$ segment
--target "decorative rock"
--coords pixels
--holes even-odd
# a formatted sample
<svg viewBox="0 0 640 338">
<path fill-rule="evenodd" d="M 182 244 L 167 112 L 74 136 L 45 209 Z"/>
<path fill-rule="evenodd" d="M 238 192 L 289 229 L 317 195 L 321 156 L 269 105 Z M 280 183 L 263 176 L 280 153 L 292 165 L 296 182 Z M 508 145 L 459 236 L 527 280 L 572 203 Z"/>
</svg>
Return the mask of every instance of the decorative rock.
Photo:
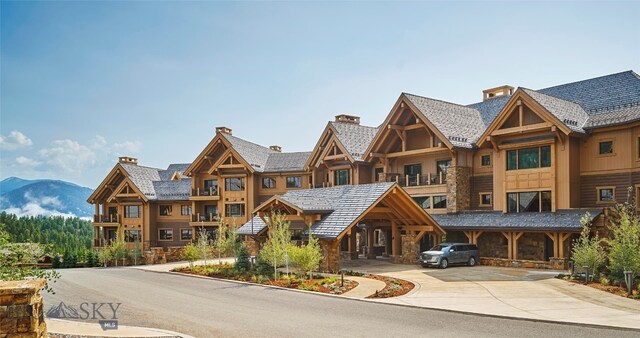
<svg viewBox="0 0 640 338">
<path fill-rule="evenodd" d="M 40 293 L 41 288 L 46 285 L 46 280 L 24 280 L 22 281 L 16 281 L 0 282 L 0 333 L 0 337 L 47 337 L 47 330 L 43 310 L 43 299 Z"/>
</svg>

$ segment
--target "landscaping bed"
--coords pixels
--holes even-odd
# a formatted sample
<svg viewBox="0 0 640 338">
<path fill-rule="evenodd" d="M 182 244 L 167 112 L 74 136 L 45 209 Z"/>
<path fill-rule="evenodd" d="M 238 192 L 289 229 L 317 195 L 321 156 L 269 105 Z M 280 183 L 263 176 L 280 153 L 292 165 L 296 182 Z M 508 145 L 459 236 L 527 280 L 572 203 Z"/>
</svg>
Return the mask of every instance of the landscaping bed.
<svg viewBox="0 0 640 338">
<path fill-rule="evenodd" d="M 640 300 L 640 284 L 633 290 L 631 295 L 628 295 L 626 287 L 617 283 L 615 283 L 619 285 L 611 285 L 611 281 L 603 277 L 600 281 L 590 281 L 586 285 L 593 288 L 613 294 L 631 299 Z M 584 285 L 584 276 L 575 275 L 573 276 L 560 274 L 556 278 L 562 279 L 576 284 L 580 284 Z"/>
<path fill-rule="evenodd" d="M 171 271 L 195 275 L 247 282 L 256 284 L 282 287 L 294 289 L 318 292 L 339 295 L 351 290 L 357 286 L 358 282 L 344 279 L 344 285 L 341 285 L 341 281 L 339 277 L 335 276 L 330 277 L 314 276 L 310 279 L 303 279 L 291 273 L 288 277 L 286 274 L 280 274 L 276 280 L 272 275 L 267 275 L 250 272 L 239 272 L 230 264 L 223 264 L 219 265 L 209 265 L 205 266 L 199 265 L 192 268 L 188 267 L 177 268 Z"/>
<path fill-rule="evenodd" d="M 373 294 L 365 298 L 387 298 L 401 296 L 411 291 L 415 286 L 413 283 L 405 280 L 396 278 L 378 275 L 368 274 L 361 273 L 352 271 L 345 272 L 346 275 L 357 276 L 373 279 L 381 281 L 385 283 L 385 287 L 381 290 L 378 290 Z"/>
</svg>

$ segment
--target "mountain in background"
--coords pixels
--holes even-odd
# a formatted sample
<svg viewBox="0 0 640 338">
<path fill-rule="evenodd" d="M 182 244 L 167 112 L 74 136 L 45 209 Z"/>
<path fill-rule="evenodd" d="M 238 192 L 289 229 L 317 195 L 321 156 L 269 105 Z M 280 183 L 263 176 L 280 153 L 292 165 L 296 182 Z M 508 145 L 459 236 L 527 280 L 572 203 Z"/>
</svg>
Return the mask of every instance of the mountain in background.
<svg viewBox="0 0 640 338">
<path fill-rule="evenodd" d="M 10 177 L 0 182 L 0 211 L 4 211 L 21 216 L 56 215 L 86 217 L 92 217 L 94 211 L 92 206 L 86 202 L 93 190 L 89 188 L 79 186 L 73 183 L 57 180 L 26 180 L 14 177 Z"/>
</svg>

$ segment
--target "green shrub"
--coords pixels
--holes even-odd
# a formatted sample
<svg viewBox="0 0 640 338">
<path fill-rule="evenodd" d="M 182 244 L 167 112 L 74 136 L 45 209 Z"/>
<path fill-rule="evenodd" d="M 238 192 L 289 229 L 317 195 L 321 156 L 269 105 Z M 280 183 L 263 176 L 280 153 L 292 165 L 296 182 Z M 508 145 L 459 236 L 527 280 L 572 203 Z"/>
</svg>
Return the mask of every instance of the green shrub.
<svg viewBox="0 0 640 338">
<path fill-rule="evenodd" d="M 235 270 L 241 273 L 245 273 L 251 269 L 250 258 L 249 253 L 245 245 L 240 245 L 237 251 L 237 257 L 235 265 Z"/>
<path fill-rule="evenodd" d="M 194 266 L 194 262 L 200 258 L 202 254 L 201 250 L 197 246 L 192 243 L 188 243 L 184 248 L 183 255 L 182 253 L 182 258 L 188 261 L 190 267 L 193 271 Z"/>
<path fill-rule="evenodd" d="M 601 277 L 599 281 L 601 285 L 605 286 L 609 286 L 610 284 L 610 280 L 604 277 Z"/>
</svg>

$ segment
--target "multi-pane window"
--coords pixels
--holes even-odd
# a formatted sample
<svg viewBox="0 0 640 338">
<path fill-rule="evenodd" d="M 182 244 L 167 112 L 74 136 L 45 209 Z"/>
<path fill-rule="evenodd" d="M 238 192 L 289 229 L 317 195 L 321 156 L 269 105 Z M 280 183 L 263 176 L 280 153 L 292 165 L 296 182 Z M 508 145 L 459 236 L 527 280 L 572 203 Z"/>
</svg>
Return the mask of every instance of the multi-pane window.
<svg viewBox="0 0 640 338">
<path fill-rule="evenodd" d="M 225 216 L 228 217 L 243 217 L 245 214 L 245 205 L 243 204 L 226 204 L 225 207 Z"/>
<path fill-rule="evenodd" d="M 484 166 L 490 166 L 491 164 L 491 156 L 489 155 L 485 155 L 481 156 L 481 165 Z"/>
<path fill-rule="evenodd" d="M 507 210 L 509 213 L 538 212 L 551 211 L 551 191 L 534 191 L 531 192 L 507 193 Z"/>
<path fill-rule="evenodd" d="M 245 178 L 241 177 L 242 178 L 225 178 L 225 190 L 228 191 L 244 191 L 245 189 Z"/>
<path fill-rule="evenodd" d="M 204 180 L 204 194 L 207 195 L 217 195 L 218 183 L 218 181 L 213 179 L 208 179 L 210 180 Z"/>
<path fill-rule="evenodd" d="M 602 141 L 604 142 L 599 142 L 599 154 L 601 155 L 612 154 L 614 153 L 613 142 L 614 141 Z"/>
<path fill-rule="evenodd" d="M 124 230 L 124 238 L 125 242 L 140 242 L 142 238 L 141 233 L 143 232 L 140 230 Z"/>
<path fill-rule="evenodd" d="M 422 168 L 421 164 L 412 164 L 408 165 L 404 165 L 404 173 L 406 178 L 407 176 L 409 181 L 406 184 L 409 186 L 414 186 L 419 184 L 418 179 L 418 175 L 422 175 Z"/>
<path fill-rule="evenodd" d="M 439 176 L 442 171 L 443 178 L 444 177 L 446 177 L 447 169 L 451 164 L 451 160 L 441 160 L 436 162 L 437 170 L 436 174 Z"/>
<path fill-rule="evenodd" d="M 615 191 L 613 187 L 599 187 L 598 189 L 597 187 L 598 197 L 598 202 L 606 202 L 604 203 L 610 202 L 614 202 L 615 198 L 614 197 L 614 191 Z"/>
<path fill-rule="evenodd" d="M 492 194 L 490 193 L 481 193 L 480 196 L 480 206 L 491 206 L 492 204 Z"/>
<path fill-rule="evenodd" d="M 170 205 L 160 205 L 159 208 L 159 215 L 162 216 L 171 216 L 172 212 L 172 206 Z"/>
<path fill-rule="evenodd" d="M 286 179 L 286 187 L 289 188 L 300 188 L 301 186 L 301 176 L 287 176 Z"/>
<path fill-rule="evenodd" d="M 209 221 L 207 222 L 215 221 L 217 217 L 218 211 L 217 205 L 205 205 L 204 207 L 204 211 L 205 215 L 201 215 L 201 219 L 204 221 Z"/>
<path fill-rule="evenodd" d="M 272 189 L 276 188 L 276 179 L 273 177 L 263 177 L 262 180 L 262 188 L 267 189 Z"/>
<path fill-rule="evenodd" d="M 430 201 L 430 196 L 417 196 L 412 198 L 416 201 L 416 203 L 419 205 L 424 209 L 429 209 L 431 208 Z"/>
<path fill-rule="evenodd" d="M 125 206 L 124 207 L 124 217 L 127 218 L 140 218 L 141 213 L 140 212 L 141 207 L 138 205 L 127 205 Z"/>
<path fill-rule="evenodd" d="M 192 229 L 190 228 L 184 228 L 180 230 L 180 240 L 183 241 L 187 241 L 192 239 Z"/>
<path fill-rule="evenodd" d="M 181 208 L 181 215 L 183 216 L 187 216 L 192 214 L 192 207 L 189 205 L 182 205 Z"/>
<path fill-rule="evenodd" d="M 539 147 L 524 148 L 520 149 L 507 151 L 507 170 L 526 169 L 549 167 L 551 166 L 551 151 L 550 146 L 543 146 Z"/>
<path fill-rule="evenodd" d="M 446 196 L 433 196 L 433 208 L 436 209 L 445 209 L 447 206 Z"/>
<path fill-rule="evenodd" d="M 348 169 L 341 169 L 343 170 L 338 170 L 334 171 L 334 185 L 338 186 L 341 185 L 348 185 L 350 181 L 350 170 Z"/>
<path fill-rule="evenodd" d="M 173 229 L 159 229 L 159 240 L 162 241 L 172 241 L 173 239 Z"/>
</svg>

